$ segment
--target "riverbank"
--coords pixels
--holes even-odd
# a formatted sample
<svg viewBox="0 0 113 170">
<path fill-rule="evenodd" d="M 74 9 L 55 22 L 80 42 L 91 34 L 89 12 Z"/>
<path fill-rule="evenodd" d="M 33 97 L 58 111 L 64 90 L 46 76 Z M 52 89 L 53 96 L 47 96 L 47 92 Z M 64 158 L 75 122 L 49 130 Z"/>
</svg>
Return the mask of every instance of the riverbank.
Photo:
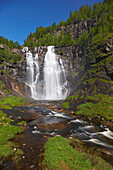
<svg viewBox="0 0 113 170">
<path fill-rule="evenodd" d="M 65 143 L 64 140 L 70 140 L 72 147 L 73 145 L 74 150 L 78 150 L 80 152 L 86 148 L 84 152 L 88 157 L 88 151 L 92 155 L 96 150 L 96 155 L 100 157 L 105 155 L 104 159 L 111 164 L 112 152 L 112 146 L 113 144 L 111 139 L 112 137 L 112 133 L 109 129 L 107 130 L 105 126 L 101 127 L 97 124 L 95 124 L 81 117 L 81 118 L 77 119 L 77 117 L 69 117 L 70 111 L 68 110 L 65 112 L 57 102 L 49 102 L 37 101 L 25 102 L 22 106 L 22 102 L 18 97 L 17 101 L 20 100 L 20 103 L 16 102 L 16 98 L 10 97 L 12 98 L 7 99 L 8 102 L 2 100 L 2 105 L 3 103 L 4 108 L 0 109 L 2 110 L 1 115 L 5 115 L 5 119 L 3 119 L 3 123 L 14 128 L 12 129 L 19 129 L 22 131 L 14 131 L 13 135 L 11 130 L 7 131 L 7 136 L 13 138 L 7 138 L 7 142 L 6 142 L 1 146 L 10 144 L 11 141 L 15 144 L 11 146 L 11 152 L 7 155 L 2 157 L 1 168 L 7 168 L 9 167 L 13 169 L 17 169 L 21 168 L 26 167 L 26 169 L 32 169 L 34 168 L 39 170 L 42 169 L 42 163 L 45 157 L 39 157 L 43 150 L 45 144 L 50 137 L 50 140 L 53 139 L 54 146 L 52 150 L 54 150 L 55 145 L 54 141 L 54 137 L 60 135 L 61 138 L 63 143 Z M 18 107 L 13 107 L 14 105 L 11 99 L 14 98 L 14 103 L 18 103 Z M 105 133 L 109 135 L 105 137 Z M 97 143 L 93 143 L 96 139 Z M 71 165 L 72 160 L 69 159 Z M 80 157 L 85 157 L 80 154 Z M 87 161 L 86 157 L 83 159 Z M 9 124 L 6 122 L 9 121 Z M 18 155 L 18 158 L 15 156 Z M 105 168 L 108 165 L 106 164 Z M 6 106 L 8 106 L 7 108 L 6 110 Z M 2 135 L 2 131 L 0 131 L 1 133 Z M 92 140 L 92 142 L 89 141 Z M 17 155 L 16 153 L 17 150 Z"/>
<path fill-rule="evenodd" d="M 51 170 L 56 169 L 60 170 L 61 169 L 70 170 L 81 169 L 86 170 L 84 169 L 89 169 L 94 170 L 92 169 L 98 170 L 96 169 L 103 170 L 111 170 L 112 168 L 112 166 L 106 162 L 101 158 L 98 156 L 93 154 L 93 155 L 86 153 L 88 154 L 81 152 L 83 151 L 78 150 L 77 146 L 75 146 L 74 150 L 73 147 L 69 144 L 72 144 L 72 141 L 68 139 L 66 139 L 60 136 L 56 136 L 54 137 L 49 139 L 47 143 L 46 143 L 44 147 L 45 149 L 43 155 L 42 153 L 43 159 L 41 166 L 41 169 L 47 169 Z"/>
<path fill-rule="evenodd" d="M 64 101 L 66 102 L 61 103 L 62 108 L 66 109 L 64 110 L 69 110 L 69 113 L 70 111 L 72 117 L 83 117 L 95 122 L 98 122 L 109 127 L 112 131 L 113 129 L 113 96 L 106 95 L 102 94 L 101 93 L 93 96 L 86 95 L 86 93 L 81 91 L 74 95 L 70 96 Z"/>
</svg>

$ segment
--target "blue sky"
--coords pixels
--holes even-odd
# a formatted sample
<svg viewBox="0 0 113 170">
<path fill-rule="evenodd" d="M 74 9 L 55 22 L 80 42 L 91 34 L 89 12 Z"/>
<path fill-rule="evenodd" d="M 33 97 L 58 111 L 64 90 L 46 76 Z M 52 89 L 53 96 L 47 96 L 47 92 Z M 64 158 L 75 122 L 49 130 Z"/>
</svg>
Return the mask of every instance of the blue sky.
<svg viewBox="0 0 113 170">
<path fill-rule="evenodd" d="M 65 22 L 69 16 L 70 10 L 74 11 L 79 8 L 83 4 L 88 4 L 92 5 L 92 4 L 100 2 L 102 0 L 0 0 L 0 36 L 3 36 L 14 41 L 18 41 L 22 45 L 24 40 L 30 32 L 35 32 L 37 27 L 42 26 L 48 26 L 50 25 L 55 21 L 57 25 L 60 21 L 60 20 L 64 20 Z"/>
</svg>

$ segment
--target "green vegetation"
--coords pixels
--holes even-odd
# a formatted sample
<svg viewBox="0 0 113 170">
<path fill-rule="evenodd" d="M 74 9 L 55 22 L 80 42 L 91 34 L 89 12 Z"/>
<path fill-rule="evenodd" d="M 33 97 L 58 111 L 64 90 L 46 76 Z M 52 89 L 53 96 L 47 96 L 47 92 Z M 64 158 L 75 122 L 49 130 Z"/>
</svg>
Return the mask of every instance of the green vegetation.
<svg viewBox="0 0 113 170">
<path fill-rule="evenodd" d="M 18 122 L 17 125 L 23 126 L 24 124 L 24 126 L 28 124 L 27 123 L 26 121 L 20 121 L 22 122 Z"/>
<path fill-rule="evenodd" d="M 83 47 L 87 46 L 88 44 L 96 41 L 97 40 L 101 39 L 101 38 L 110 34 L 113 32 L 112 19 L 113 21 L 113 1 L 105 0 L 104 1 L 103 3 L 98 3 L 97 5 L 97 3 L 92 6 L 92 9 L 89 5 L 89 9 L 88 10 L 88 6 L 82 6 L 81 9 L 82 12 L 79 11 L 81 15 L 82 18 L 85 19 L 85 17 L 88 19 L 94 19 L 94 17 L 97 21 L 96 25 L 95 26 L 95 27 L 90 28 L 90 29 L 89 33 L 84 32 L 81 37 L 80 36 L 77 40 L 77 45 L 79 45 Z M 90 10 L 90 15 L 88 16 L 87 14 L 87 18 L 85 14 L 85 13 L 89 12 L 87 11 Z M 71 19 L 73 22 L 73 18 L 72 16 Z M 75 15 L 77 15 L 76 12 L 75 13 Z M 73 16 L 74 14 L 72 15 Z"/>
<path fill-rule="evenodd" d="M 23 153 L 15 143 L 10 140 L 11 138 L 12 140 L 15 136 L 15 134 L 23 132 L 21 131 L 23 130 L 19 127 L 27 124 L 26 123 L 25 121 L 20 121 L 22 122 L 17 123 L 18 126 L 17 126 L 11 125 L 11 122 L 13 122 L 12 116 L 11 115 L 8 119 L 7 115 L 0 110 L 0 157 L 1 161 L 2 161 L 9 156 L 12 156 L 13 160 L 17 163 L 20 158 L 20 154 L 21 156 Z M 10 96 L 11 97 L 6 97 L 1 99 L 0 102 L 0 108 L 3 109 L 12 109 L 12 107 L 24 105 L 26 101 L 26 99 L 22 97 L 18 97 Z"/>
<path fill-rule="evenodd" d="M 27 38 L 24 42 L 24 45 L 29 47 L 49 45 L 61 46 L 65 46 L 74 45 L 74 44 L 79 45 L 83 47 L 87 46 L 88 44 L 109 34 L 113 32 L 113 28 L 112 24 L 113 18 L 113 1 L 105 0 L 104 1 L 102 4 L 101 2 L 97 3 L 92 6 L 88 5 L 82 5 L 79 10 L 74 11 L 70 11 L 70 15 L 66 22 L 61 20 L 59 24 L 57 25 L 56 26 L 55 21 L 51 26 L 45 27 L 41 27 L 43 26 L 37 27 L 37 28 L 35 33 L 30 33 Z M 91 26 L 89 32 L 90 33 L 83 32 L 81 37 L 74 39 L 73 38 L 72 34 L 74 34 L 76 31 L 72 33 L 70 30 L 67 29 L 70 26 L 70 28 L 73 24 L 78 23 L 82 20 L 88 20 L 86 21 L 95 20 L 96 22 L 96 26 L 91 28 Z M 66 29 L 69 31 L 65 31 Z"/>
<path fill-rule="evenodd" d="M 23 130 L 19 127 L 12 125 L 11 126 L 11 122 L 12 120 L 6 117 L 8 116 L 4 113 L 2 112 L 4 111 L 0 111 L 0 158 L 8 157 L 10 155 L 14 156 L 18 154 L 19 155 L 24 153 L 19 149 L 18 148 L 17 144 L 16 146 L 15 143 L 10 140 L 8 140 L 14 138 L 16 133 L 21 133 L 22 131 Z M 14 149 L 15 148 L 17 149 Z"/>
<path fill-rule="evenodd" d="M 50 45 L 61 46 L 73 45 L 74 44 L 74 40 L 72 38 L 72 34 L 70 32 L 66 33 L 63 31 L 61 31 L 59 36 L 55 35 L 57 36 L 53 36 L 53 34 L 49 32 L 45 34 L 44 35 L 43 29 L 47 29 L 43 27 L 39 27 L 38 30 L 40 32 L 40 29 L 42 31 L 43 35 L 42 37 L 40 33 L 39 36 L 38 38 L 37 36 L 38 41 L 37 43 L 33 42 L 35 41 L 33 40 L 35 35 L 33 34 L 29 34 L 32 36 L 28 36 L 27 40 L 24 41 L 24 46 L 32 47 L 39 46 L 43 46 L 47 45 L 46 46 Z"/>
<path fill-rule="evenodd" d="M 21 59 L 21 55 L 19 54 L 13 53 L 7 48 L 3 49 L 0 49 L 0 63 L 1 63 L 5 60 L 6 61 L 14 64 L 18 63 Z"/>
<path fill-rule="evenodd" d="M 73 170 L 82 168 L 82 169 L 86 170 L 87 168 L 91 168 L 92 166 L 92 165 L 89 159 L 85 160 L 84 155 L 80 153 L 76 150 L 72 148 L 69 144 L 70 141 L 60 136 L 52 138 L 51 137 L 45 145 L 45 150 L 43 164 L 46 165 L 47 165 L 50 170 L 55 169 L 65 169 L 67 167 Z"/>
<path fill-rule="evenodd" d="M 12 109 L 12 107 L 19 106 L 20 106 L 26 103 L 26 99 L 22 97 L 8 96 L 10 97 L 5 97 L 0 100 L 0 108 L 3 109 Z"/>
<path fill-rule="evenodd" d="M 4 44 L 6 47 L 13 48 L 21 49 L 21 47 L 19 43 L 17 42 L 19 41 L 13 42 L 12 40 L 8 40 L 8 39 L 2 36 L 0 36 L 0 44 Z"/>
<path fill-rule="evenodd" d="M 65 102 L 60 105 L 62 106 L 66 109 L 68 109 L 70 107 L 68 102 Z"/>
<path fill-rule="evenodd" d="M 68 98 L 66 99 L 68 100 L 73 99 L 71 100 L 76 99 L 78 99 L 78 94 L 75 95 L 66 97 Z M 62 104 L 62 106 L 63 106 L 63 105 Z"/>
<path fill-rule="evenodd" d="M 9 95 L 10 94 L 10 90 L 9 92 L 6 88 L 5 82 L 4 84 L 3 81 L 0 80 L 0 91 L 2 91 L 4 93 Z"/>
<path fill-rule="evenodd" d="M 69 144 L 70 144 L 70 140 L 64 138 L 60 136 L 55 137 L 51 138 L 50 138 L 46 144 L 45 145 L 44 159 L 42 163 L 42 166 L 44 166 L 51 170 L 56 169 L 61 170 L 59 169 L 64 169 L 79 170 L 77 169 L 86 170 L 86 169 L 93 170 L 93 169 L 97 170 L 100 168 L 104 169 L 105 170 L 110 170 L 112 167 L 110 165 L 100 158 L 96 159 L 96 164 L 94 164 L 94 162 L 92 160 L 93 157 L 90 155 L 86 156 L 85 154 L 81 153 L 75 149 L 72 148 Z"/>
<path fill-rule="evenodd" d="M 75 113 L 79 115 L 84 115 L 94 117 L 103 118 L 108 121 L 112 121 L 113 123 L 113 96 L 106 95 L 102 94 L 98 94 L 94 96 L 86 96 L 86 100 L 89 101 L 84 104 L 82 104 L 77 107 L 78 111 Z"/>
</svg>

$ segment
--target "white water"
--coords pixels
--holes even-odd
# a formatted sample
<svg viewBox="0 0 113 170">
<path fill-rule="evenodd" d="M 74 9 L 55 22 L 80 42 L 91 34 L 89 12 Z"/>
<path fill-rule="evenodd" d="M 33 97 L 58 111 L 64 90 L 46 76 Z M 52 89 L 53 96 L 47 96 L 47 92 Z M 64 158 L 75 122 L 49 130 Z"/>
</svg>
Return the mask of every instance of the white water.
<svg viewBox="0 0 113 170">
<path fill-rule="evenodd" d="M 55 53 L 54 52 L 54 46 L 50 46 L 49 45 L 48 50 L 45 56 L 44 65 L 44 73 L 45 89 L 45 99 L 48 100 L 58 100 L 66 98 L 67 92 L 66 88 L 65 88 L 67 81 L 66 82 L 65 72 L 61 58 L 59 63 L 58 60 L 58 59 Z"/>
<path fill-rule="evenodd" d="M 34 58 L 33 55 L 29 50 L 29 53 L 27 49 L 26 53 L 26 57 L 27 65 L 26 69 L 27 73 L 26 79 L 26 83 L 30 88 L 31 94 L 30 94 L 33 99 L 38 100 L 58 100 L 65 99 L 67 95 L 68 90 L 66 89 L 67 83 L 65 72 L 65 70 L 61 59 L 58 59 L 58 58 L 54 51 L 54 46 L 49 46 L 47 52 L 45 56 L 44 63 L 43 74 L 44 80 L 42 81 L 39 80 L 40 74 L 40 68 L 38 60 L 38 53 L 37 55 L 36 53 Z"/>
<path fill-rule="evenodd" d="M 38 54 L 34 55 L 36 56 L 34 58 L 32 54 L 30 51 L 26 53 L 27 68 L 25 69 L 27 70 L 26 83 L 30 88 L 31 92 L 31 97 L 35 99 L 37 99 L 37 93 L 38 89 L 37 85 L 39 78 L 39 69 L 38 58 Z"/>
</svg>

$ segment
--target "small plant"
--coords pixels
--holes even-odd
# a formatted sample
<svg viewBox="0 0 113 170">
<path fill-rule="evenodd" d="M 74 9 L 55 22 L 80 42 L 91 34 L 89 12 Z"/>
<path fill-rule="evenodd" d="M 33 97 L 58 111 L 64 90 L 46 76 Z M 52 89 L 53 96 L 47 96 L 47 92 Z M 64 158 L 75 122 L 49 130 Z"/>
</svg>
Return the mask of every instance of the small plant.
<svg viewBox="0 0 113 170">
<path fill-rule="evenodd" d="M 68 109 L 70 107 L 68 102 L 65 102 L 60 105 L 62 106 L 66 109 Z"/>
<path fill-rule="evenodd" d="M 26 121 L 20 121 L 22 122 L 18 122 L 17 125 L 23 126 L 24 124 L 24 126 L 28 124 L 27 123 Z"/>
</svg>

